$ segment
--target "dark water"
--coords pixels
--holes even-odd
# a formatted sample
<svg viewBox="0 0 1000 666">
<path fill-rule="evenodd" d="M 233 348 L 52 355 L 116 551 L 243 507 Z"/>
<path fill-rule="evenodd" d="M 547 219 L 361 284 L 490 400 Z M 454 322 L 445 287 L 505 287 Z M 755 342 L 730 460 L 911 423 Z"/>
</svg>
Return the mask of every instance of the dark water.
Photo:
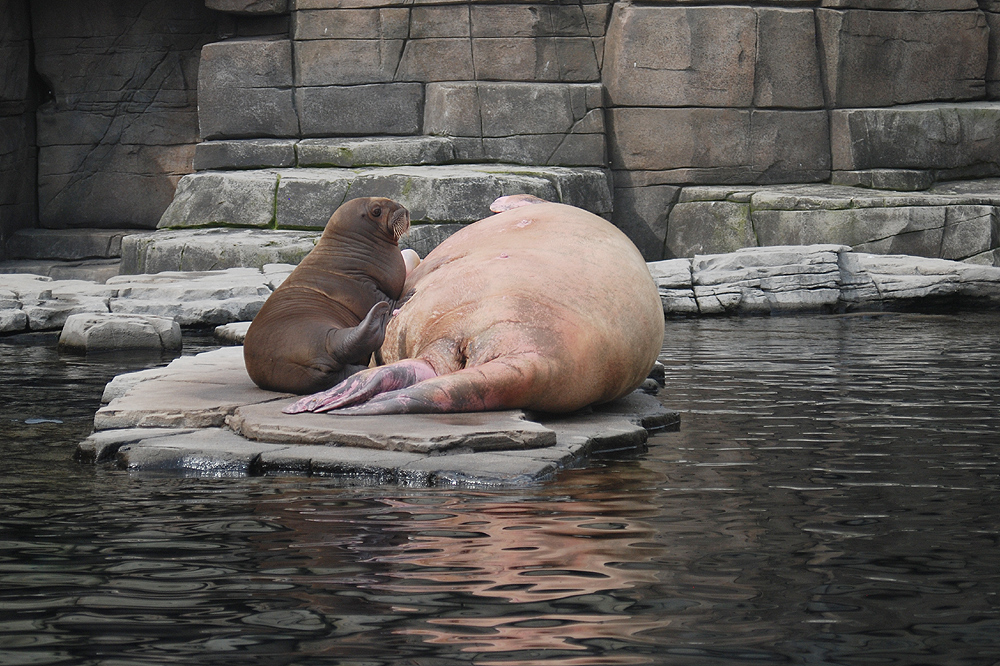
<svg viewBox="0 0 1000 666">
<path fill-rule="evenodd" d="M 1000 316 L 684 320 L 667 324 L 665 404 L 683 411 L 681 431 L 655 436 L 646 455 L 565 472 L 552 482 L 521 490 L 342 488 L 328 478 L 207 479 L 142 476 L 76 464 L 69 457 L 86 434 L 105 382 L 117 373 L 163 360 L 117 357 L 97 362 L 59 355 L 47 344 L 0 339 L 0 664 L 405 664 L 431 666 L 458 664 L 1000 664 Z"/>
</svg>

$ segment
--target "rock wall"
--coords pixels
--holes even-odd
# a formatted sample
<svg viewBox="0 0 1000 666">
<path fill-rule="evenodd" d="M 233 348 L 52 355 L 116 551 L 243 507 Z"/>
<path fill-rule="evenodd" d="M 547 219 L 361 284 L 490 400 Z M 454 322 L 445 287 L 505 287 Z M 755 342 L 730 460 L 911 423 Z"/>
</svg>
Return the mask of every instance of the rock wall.
<svg viewBox="0 0 1000 666">
<path fill-rule="evenodd" d="M 204 48 L 200 83 L 202 150 L 207 168 L 298 165 L 291 156 L 271 165 L 259 149 L 252 158 L 222 142 L 267 137 L 286 139 L 383 135 L 435 135 L 448 137 L 454 147 L 451 161 L 606 167 L 614 178 L 614 222 L 631 236 L 649 260 L 766 244 L 747 194 L 746 207 L 703 201 L 698 186 L 747 185 L 755 192 L 770 185 L 815 183 L 905 191 L 925 190 L 941 180 L 1000 176 L 1000 114 L 996 36 L 991 32 L 1000 4 L 970 0 L 781 0 L 720 5 L 694 0 L 646 2 L 444 2 L 413 6 L 393 0 L 295 0 L 286 5 L 254 9 L 288 14 L 292 25 L 287 38 L 226 40 Z M 940 244 L 895 242 L 895 235 L 934 226 L 940 238 L 947 223 L 913 222 L 911 214 L 895 202 L 867 218 L 858 245 L 911 248 L 917 254 L 941 256 Z M 997 260 L 996 210 L 976 210 L 976 243 L 947 245 L 947 256 L 990 263 Z M 788 206 L 793 210 L 816 208 L 816 198 L 840 201 L 851 196 L 821 187 Z M 785 216 L 775 236 L 810 236 L 808 216 Z M 920 210 L 920 219 L 958 219 L 954 210 Z M 934 208 L 938 199 L 914 196 L 912 206 Z M 853 242 L 831 231 L 816 242 Z M 977 190 L 997 190 L 989 182 Z"/>
<path fill-rule="evenodd" d="M 27 0 L 0 0 L 0 65 L 0 259 L 6 241 L 16 230 L 33 226 L 36 218 L 35 205 L 35 132 L 34 125 L 35 93 L 31 76 L 31 34 Z"/>
<path fill-rule="evenodd" d="M 38 0 L 30 3 L 34 50 L 34 66 L 51 90 L 51 97 L 37 111 L 38 173 L 38 220 L 46 228 L 89 227 L 153 227 L 172 198 L 179 176 L 191 171 L 198 124 L 196 89 L 201 45 L 218 38 L 217 20 L 201 0 L 90 0 Z"/>
<path fill-rule="evenodd" d="M 600 66 L 608 3 L 540 4 L 485 4 L 468 2 L 410 7 L 391 0 L 299 0 L 290 12 L 291 30 L 287 37 L 231 39 L 207 45 L 202 52 L 199 91 L 202 140 L 262 137 L 314 137 L 430 134 L 454 137 L 457 161 L 547 165 L 605 165 Z"/>
<path fill-rule="evenodd" d="M 998 198 L 1000 159 L 1000 0 L 786 0 L 716 4 L 708 0 L 653 0 L 641 3 L 607 0 L 440 0 L 416 3 L 401 0 L 40 0 L 30 3 L 35 66 L 55 95 L 38 109 L 38 220 L 44 227 L 156 227 L 183 173 L 257 170 L 260 183 L 286 178 L 273 169 L 488 163 L 606 170 L 613 183 L 613 221 L 631 236 L 648 260 L 732 250 L 782 237 L 885 247 L 947 257 L 1000 263 Z M 446 138 L 438 157 L 364 162 L 334 140 L 380 137 Z M 856 224 L 844 214 L 817 236 L 815 220 L 854 197 L 835 187 L 887 190 L 892 201 L 883 206 L 877 193 L 866 199 L 862 233 L 837 238 L 837 229 Z M 928 188 L 953 179 L 979 179 L 973 195 L 941 199 Z M 940 229 L 923 237 L 975 237 L 975 242 L 896 243 L 897 234 Z M 0 123 L 30 122 L 0 103 Z M 19 44 L 17 21 L 0 39 L 3 48 Z M 0 165 L 14 153 L 5 128 Z M 777 197 L 784 203 L 758 211 L 756 202 Z M 326 176 L 312 171 L 307 179 L 329 189 Z M 285 226 L 315 226 L 315 220 L 289 220 Z M 913 192 L 902 206 L 892 192 Z M 787 190 L 787 184 L 809 184 L 813 189 Z M 3 177 L 5 203 L 13 178 Z M 779 217 L 783 228 L 761 226 Z M 1 0 L 23 8 L 27 0 Z M 223 220 L 212 210 L 203 219 Z"/>
</svg>

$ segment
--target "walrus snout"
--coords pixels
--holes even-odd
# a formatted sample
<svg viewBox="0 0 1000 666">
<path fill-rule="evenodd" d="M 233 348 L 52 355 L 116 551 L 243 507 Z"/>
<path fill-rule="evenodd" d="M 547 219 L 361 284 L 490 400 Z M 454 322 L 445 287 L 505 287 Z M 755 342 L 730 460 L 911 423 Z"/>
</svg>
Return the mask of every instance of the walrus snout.
<svg viewBox="0 0 1000 666">
<path fill-rule="evenodd" d="M 409 230 L 410 224 L 409 212 L 405 207 L 401 207 L 393 213 L 389 221 L 389 225 L 396 241 Z"/>
</svg>

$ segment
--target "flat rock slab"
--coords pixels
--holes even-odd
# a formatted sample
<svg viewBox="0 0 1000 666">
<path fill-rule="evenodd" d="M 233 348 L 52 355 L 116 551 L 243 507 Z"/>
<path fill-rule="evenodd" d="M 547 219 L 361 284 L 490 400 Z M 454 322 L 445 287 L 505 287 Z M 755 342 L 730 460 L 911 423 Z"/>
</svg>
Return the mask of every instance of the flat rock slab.
<svg viewBox="0 0 1000 666">
<path fill-rule="evenodd" d="M 455 449 L 478 451 L 538 448 L 553 445 L 556 440 L 555 433 L 537 423 L 525 420 L 525 415 L 521 411 L 487 412 L 439 415 L 409 415 L 398 418 L 383 418 L 375 416 L 350 416 L 331 414 L 285 414 L 280 410 L 287 405 L 287 400 L 238 407 L 226 423 L 235 432 L 249 439 L 270 442 L 345 446 L 425 453 Z"/>
<path fill-rule="evenodd" d="M 489 205 L 498 197 L 510 194 L 529 193 L 544 199 L 574 205 L 598 214 L 609 214 L 613 205 L 607 173 L 603 169 L 592 167 L 525 166 L 492 164 L 463 164 L 459 165 L 418 165 L 354 168 L 310 168 L 201 171 L 183 176 L 178 184 L 175 196 L 158 223 L 158 229 L 198 228 L 228 226 L 273 229 L 323 229 L 333 212 L 347 199 L 362 196 L 387 196 L 408 208 L 412 222 L 443 223 L 470 223 L 489 215 Z M 123 265 L 131 266 L 129 252 L 123 241 Z"/>
<path fill-rule="evenodd" d="M 121 375 L 110 382 L 105 392 L 106 404 L 95 415 L 95 433 L 79 445 L 76 457 L 83 462 L 110 463 L 124 469 L 192 475 L 219 476 L 266 474 L 299 474 L 335 476 L 350 484 L 463 485 L 519 485 L 543 479 L 592 455 L 643 451 L 649 432 L 677 425 L 679 416 L 663 407 L 655 397 L 637 391 L 621 400 L 576 414 L 560 416 L 537 416 L 518 411 L 434 415 L 352 416 L 329 414 L 284 414 L 281 410 L 294 396 L 263 391 L 251 383 L 243 364 L 242 347 L 234 346 L 174 360 L 169 366 Z"/>
<path fill-rule="evenodd" d="M 653 262 L 648 265 L 661 297 L 665 313 L 673 315 L 758 314 L 781 314 L 889 310 L 1000 309 L 1000 267 L 932 258 L 853 252 L 849 246 L 816 244 L 803 246 L 779 246 L 741 249 L 730 253 Z"/>
<path fill-rule="evenodd" d="M 103 284 L 92 281 L 69 279 L 58 280 L 36 274 L 16 273 L 0 274 L 0 333 L 14 332 L 61 330 L 71 315 L 83 313 L 106 315 L 146 315 L 171 318 L 180 326 L 207 326 L 250 320 L 262 306 L 271 293 L 295 268 L 290 264 L 266 264 L 261 268 L 237 268 L 199 272 L 165 272 L 137 275 L 116 275 Z"/>
</svg>

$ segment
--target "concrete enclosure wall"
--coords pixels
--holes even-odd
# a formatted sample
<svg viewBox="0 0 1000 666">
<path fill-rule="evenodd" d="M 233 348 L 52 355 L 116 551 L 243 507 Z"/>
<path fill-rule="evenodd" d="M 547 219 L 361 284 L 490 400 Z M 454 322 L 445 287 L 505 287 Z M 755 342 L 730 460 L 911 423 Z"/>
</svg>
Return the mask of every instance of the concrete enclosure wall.
<svg viewBox="0 0 1000 666">
<path fill-rule="evenodd" d="M 833 184 L 919 191 L 945 179 L 1000 177 L 1000 51 L 1000 0 L 774 0 L 767 2 L 540 0 L 37 0 L 4 0 L 0 2 L 22 20 L 0 27 L 0 49 L 17 57 L 0 61 L 6 69 L 0 90 L 0 228 L 6 234 L 36 217 L 40 227 L 155 227 L 182 174 L 193 171 L 198 150 L 218 168 L 288 167 L 293 157 L 276 163 L 261 152 L 280 145 L 252 140 L 290 140 L 280 148 L 290 154 L 307 140 L 342 137 L 441 136 L 450 139 L 449 163 L 506 163 L 520 166 L 605 167 L 613 180 L 614 221 L 632 237 L 649 261 L 759 241 L 754 230 L 733 227 L 756 217 L 740 208 L 752 196 L 698 195 L 697 187 Z M 25 82 L 34 68 L 53 93 L 38 109 L 35 133 Z M 37 212 L 30 191 L 34 140 L 38 143 Z M 719 223 L 720 209 L 741 211 Z M 997 248 L 995 221 L 993 225 L 988 250 Z M 239 161 L 223 155 L 241 145 Z"/>
</svg>

